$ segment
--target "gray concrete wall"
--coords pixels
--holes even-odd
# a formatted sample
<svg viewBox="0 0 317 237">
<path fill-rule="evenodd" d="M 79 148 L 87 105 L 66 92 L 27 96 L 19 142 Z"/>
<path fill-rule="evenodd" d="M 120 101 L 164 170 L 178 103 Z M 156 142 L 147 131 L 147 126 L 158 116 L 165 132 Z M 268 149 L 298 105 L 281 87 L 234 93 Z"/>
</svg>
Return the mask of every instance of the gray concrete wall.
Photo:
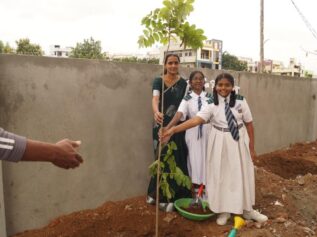
<svg viewBox="0 0 317 237">
<path fill-rule="evenodd" d="M 76 170 L 67 171 L 56 168 L 50 164 L 36 163 L 3 163 L 3 184 L 7 231 L 9 235 L 31 228 L 37 228 L 47 224 L 52 218 L 78 210 L 97 207 L 107 200 L 115 200 L 145 194 L 149 178 L 147 168 L 152 161 L 151 125 L 152 121 L 151 104 L 151 84 L 153 77 L 161 73 L 161 66 L 151 65 L 116 63 L 94 60 L 59 59 L 42 57 L 7 55 L 0 55 L 0 125 L 7 130 L 35 139 L 53 142 L 65 137 L 82 140 L 81 154 L 86 158 L 84 164 Z M 232 72 L 241 88 L 241 94 L 245 95 L 253 112 L 256 136 L 256 148 L 259 153 L 268 152 L 295 142 L 316 139 L 316 121 L 317 105 L 313 95 L 317 88 L 316 81 L 311 80 Z M 220 71 L 204 70 L 207 78 L 212 80 Z M 184 68 L 181 75 L 188 76 L 190 72 L 188 68 Z"/>
</svg>

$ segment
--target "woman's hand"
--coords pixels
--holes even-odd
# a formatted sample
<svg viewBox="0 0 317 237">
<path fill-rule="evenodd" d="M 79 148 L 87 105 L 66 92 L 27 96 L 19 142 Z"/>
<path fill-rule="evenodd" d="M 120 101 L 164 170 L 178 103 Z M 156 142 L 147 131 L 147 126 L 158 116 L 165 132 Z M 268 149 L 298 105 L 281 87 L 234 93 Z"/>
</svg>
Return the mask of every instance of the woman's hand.
<svg viewBox="0 0 317 237">
<path fill-rule="evenodd" d="M 158 111 L 154 113 L 154 120 L 157 122 L 155 123 L 162 124 L 163 122 L 163 114 Z"/>
</svg>

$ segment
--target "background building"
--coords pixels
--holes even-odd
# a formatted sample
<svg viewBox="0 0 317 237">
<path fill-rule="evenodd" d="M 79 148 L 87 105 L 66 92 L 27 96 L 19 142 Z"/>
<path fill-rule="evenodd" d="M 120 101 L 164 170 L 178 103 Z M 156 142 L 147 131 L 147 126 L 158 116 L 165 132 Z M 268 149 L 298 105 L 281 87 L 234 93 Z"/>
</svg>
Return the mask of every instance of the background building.
<svg viewBox="0 0 317 237">
<path fill-rule="evenodd" d="M 50 51 L 49 55 L 55 57 L 69 57 L 70 53 L 72 49 L 72 47 L 64 47 L 64 48 L 59 45 L 51 45 L 50 47 Z"/>
<path fill-rule="evenodd" d="M 212 39 L 210 40 L 206 40 L 203 47 L 198 49 L 187 48 L 185 49 L 180 46 L 180 41 L 176 40 L 171 40 L 168 52 L 177 54 L 180 58 L 181 64 L 190 67 L 204 68 L 215 69 L 221 69 L 222 52 L 222 48 L 223 44 L 221 40 Z M 160 47 L 160 64 L 162 64 L 166 54 L 167 46 Z"/>
<path fill-rule="evenodd" d="M 296 62 L 295 58 L 290 58 L 289 63 L 287 67 L 285 67 L 282 61 L 268 59 L 264 60 L 264 73 L 270 73 L 276 75 L 288 76 L 299 77 L 311 77 L 313 76 L 311 71 L 304 70 L 301 64 Z M 252 58 L 240 57 L 238 57 L 239 60 L 247 63 L 248 71 L 256 73 L 260 67 L 261 66 L 260 62 L 256 61 L 253 61 Z"/>
<path fill-rule="evenodd" d="M 289 64 L 288 67 L 277 67 L 273 68 L 272 73 L 272 74 L 279 75 L 287 76 L 300 77 L 304 77 L 304 71 L 302 68 L 301 64 L 296 62 L 297 61 L 293 58 L 290 58 Z"/>
</svg>

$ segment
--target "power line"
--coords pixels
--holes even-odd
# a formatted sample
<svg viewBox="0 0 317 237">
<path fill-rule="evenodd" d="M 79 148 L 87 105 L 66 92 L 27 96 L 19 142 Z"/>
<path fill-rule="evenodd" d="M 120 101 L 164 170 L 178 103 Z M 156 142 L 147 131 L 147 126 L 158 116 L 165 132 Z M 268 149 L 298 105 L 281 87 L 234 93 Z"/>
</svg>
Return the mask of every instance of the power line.
<svg viewBox="0 0 317 237">
<path fill-rule="evenodd" d="M 307 19 L 299 9 L 296 4 L 295 4 L 293 0 L 291 0 L 291 1 L 293 5 L 296 9 L 299 14 L 306 25 L 310 31 L 313 35 L 316 40 L 317 40 L 317 34 L 315 30 L 312 26 Z"/>
<path fill-rule="evenodd" d="M 305 53 L 307 58 L 309 54 L 316 55 L 317 55 L 317 51 L 315 50 L 316 51 L 311 51 L 307 50 L 302 47 L 300 47 Z"/>
</svg>

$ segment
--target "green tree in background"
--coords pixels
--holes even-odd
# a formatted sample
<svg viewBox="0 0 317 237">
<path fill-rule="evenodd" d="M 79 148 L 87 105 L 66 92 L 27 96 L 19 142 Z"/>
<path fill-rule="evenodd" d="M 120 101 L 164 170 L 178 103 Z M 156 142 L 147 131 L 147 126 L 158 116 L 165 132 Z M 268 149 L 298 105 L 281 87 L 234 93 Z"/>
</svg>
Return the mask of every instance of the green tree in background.
<svg viewBox="0 0 317 237">
<path fill-rule="evenodd" d="M 183 46 L 184 48 L 189 47 L 195 49 L 199 48 L 203 46 L 203 41 L 207 39 L 204 35 L 204 31 L 201 29 L 197 29 L 195 25 L 190 25 L 186 20 L 186 19 L 194 9 L 193 4 L 195 0 L 164 0 L 163 3 L 164 7 L 155 9 L 142 19 L 141 23 L 145 28 L 143 31 L 143 35 L 139 36 L 138 43 L 140 47 L 150 47 L 156 42 L 162 43 L 164 45 L 169 44 L 170 40 L 174 38 L 176 40 L 180 39 L 181 43 L 180 46 Z"/>
<path fill-rule="evenodd" d="M 10 46 L 8 42 L 5 44 L 3 51 L 4 50 L 3 52 L 9 54 L 10 53 L 14 53 L 14 49 Z"/>
<path fill-rule="evenodd" d="M 95 41 L 92 37 L 89 39 L 84 39 L 84 42 L 82 43 L 77 43 L 75 48 L 73 48 L 70 54 L 70 57 L 75 58 L 79 58 L 98 59 L 104 59 L 105 57 L 106 56 L 102 53 L 101 42 L 99 41 Z"/>
<path fill-rule="evenodd" d="M 28 38 L 23 38 L 25 39 L 20 39 L 17 41 L 16 42 L 17 46 L 16 53 L 18 54 L 33 55 L 42 56 L 43 54 L 43 52 L 41 48 L 38 44 L 32 44 Z"/>
<path fill-rule="evenodd" d="M 313 78 L 313 74 L 307 71 L 305 71 L 304 76 L 304 77 L 309 78 Z"/>
<path fill-rule="evenodd" d="M 4 45 L 2 41 L 0 39 L 0 53 L 3 53 Z"/>
<path fill-rule="evenodd" d="M 238 59 L 236 56 L 232 55 L 227 52 L 224 52 L 222 56 L 222 68 L 228 70 L 243 71 L 247 71 L 247 63 Z"/>
<path fill-rule="evenodd" d="M 14 49 L 10 47 L 9 43 L 4 44 L 0 39 L 0 53 L 14 53 Z"/>
</svg>

